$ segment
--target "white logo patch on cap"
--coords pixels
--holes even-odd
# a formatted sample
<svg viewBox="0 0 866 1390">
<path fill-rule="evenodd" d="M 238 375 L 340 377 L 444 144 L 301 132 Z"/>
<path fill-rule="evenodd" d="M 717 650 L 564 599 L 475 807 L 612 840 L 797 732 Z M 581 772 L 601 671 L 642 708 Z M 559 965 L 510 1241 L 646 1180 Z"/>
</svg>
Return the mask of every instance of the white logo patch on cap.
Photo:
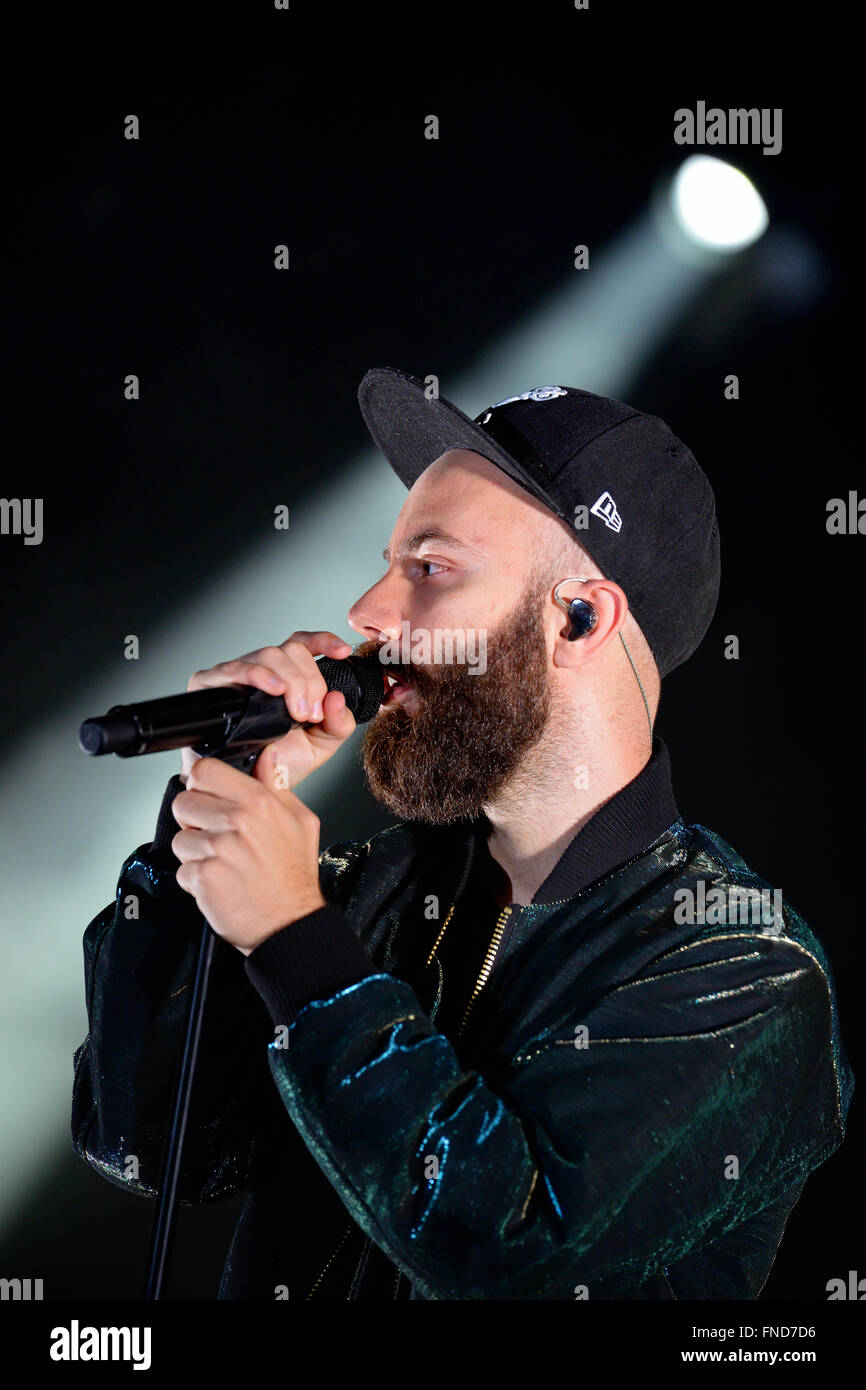
<svg viewBox="0 0 866 1390">
<path fill-rule="evenodd" d="M 590 509 L 591 513 L 600 517 L 608 528 L 618 533 L 622 526 L 622 519 L 618 511 L 614 500 L 609 492 L 604 491 Z"/>
<path fill-rule="evenodd" d="M 513 396 L 497 402 L 490 409 L 495 409 L 505 404 L 521 400 L 545 401 L 567 395 L 566 390 L 559 386 L 546 386 L 536 388 L 518 395 Z"/>
<path fill-rule="evenodd" d="M 568 395 L 567 391 L 559 386 L 544 386 L 507 398 L 497 402 L 486 410 L 475 422 L 482 425 L 486 424 L 494 410 L 506 404 L 522 400 L 531 400 L 542 402 Z"/>
</svg>

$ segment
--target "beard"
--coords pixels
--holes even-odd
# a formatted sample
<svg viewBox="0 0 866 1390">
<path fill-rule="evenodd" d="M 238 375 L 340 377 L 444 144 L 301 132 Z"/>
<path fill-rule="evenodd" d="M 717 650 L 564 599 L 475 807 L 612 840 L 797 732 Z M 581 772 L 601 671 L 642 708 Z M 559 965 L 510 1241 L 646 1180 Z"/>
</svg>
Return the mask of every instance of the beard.
<svg viewBox="0 0 866 1390">
<path fill-rule="evenodd" d="M 362 765 L 373 797 L 401 818 L 439 825 L 477 817 L 516 773 L 527 751 L 537 743 L 549 720 L 552 702 L 542 616 L 546 589 L 530 584 L 515 610 L 487 638 L 486 671 L 475 675 L 468 664 L 386 666 L 400 681 L 413 687 L 418 699 L 414 715 L 397 704 L 380 710 L 366 728 L 361 748 Z M 358 656 L 375 655 L 382 644 L 370 640 L 354 650 Z"/>
</svg>

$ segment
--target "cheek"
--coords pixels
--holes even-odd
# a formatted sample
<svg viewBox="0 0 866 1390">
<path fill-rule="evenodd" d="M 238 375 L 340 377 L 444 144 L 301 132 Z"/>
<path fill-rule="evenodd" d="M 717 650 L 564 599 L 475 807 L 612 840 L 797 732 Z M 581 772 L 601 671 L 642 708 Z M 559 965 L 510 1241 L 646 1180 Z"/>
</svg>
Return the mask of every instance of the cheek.
<svg viewBox="0 0 866 1390">
<path fill-rule="evenodd" d="M 421 613 L 425 625 L 478 630 L 484 628 L 493 631 L 513 605 L 507 579 L 496 586 L 487 581 L 483 585 L 447 578 L 439 585 L 432 582 L 420 589 L 413 599 L 411 618 L 413 625 L 422 623 Z"/>
</svg>

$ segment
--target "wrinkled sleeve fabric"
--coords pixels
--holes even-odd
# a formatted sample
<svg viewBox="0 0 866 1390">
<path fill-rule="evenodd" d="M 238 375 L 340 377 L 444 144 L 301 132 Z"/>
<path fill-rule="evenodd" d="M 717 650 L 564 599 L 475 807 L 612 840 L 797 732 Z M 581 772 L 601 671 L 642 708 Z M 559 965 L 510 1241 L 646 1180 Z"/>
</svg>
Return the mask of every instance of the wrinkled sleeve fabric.
<svg viewBox="0 0 866 1390">
<path fill-rule="evenodd" d="M 114 900 L 86 928 L 83 943 L 88 1034 L 75 1053 L 70 1135 L 75 1152 L 114 1185 L 151 1197 L 159 1188 L 166 1129 L 185 1029 L 188 995 L 201 941 L 202 920 L 194 899 L 176 883 L 178 862 L 170 847 L 177 828 L 170 806 L 183 784 L 174 775 L 165 789 L 153 842 L 136 849 L 122 865 Z M 293 1131 L 275 1093 L 267 1062 L 267 1045 L 274 1037 L 274 1026 L 261 999 L 245 973 L 243 955 L 223 941 L 217 939 L 183 1159 L 179 1200 L 188 1205 L 227 1197 L 250 1183 L 259 1163 L 266 1164 L 269 1145 L 276 1135 L 283 1159 Z M 340 896 L 358 869 L 363 848 L 352 842 L 342 847 L 339 859 L 323 857 L 322 892 Z"/>
<path fill-rule="evenodd" d="M 642 976 L 615 989 L 578 1017 L 565 994 L 543 1032 L 520 1041 L 495 1088 L 477 1071 L 463 1069 L 451 1041 L 435 1029 L 406 982 L 382 973 L 368 974 L 300 1007 L 280 968 L 253 951 L 246 968 L 276 1021 L 293 1017 L 287 1048 L 268 1047 L 270 1069 L 283 1105 L 352 1217 L 428 1299 L 574 1299 L 577 1287 L 626 1290 L 761 1211 L 837 1147 L 843 1136 L 831 1047 L 831 1009 L 826 977 L 814 956 L 789 940 L 732 934 L 697 940 L 660 957 Z"/>
</svg>

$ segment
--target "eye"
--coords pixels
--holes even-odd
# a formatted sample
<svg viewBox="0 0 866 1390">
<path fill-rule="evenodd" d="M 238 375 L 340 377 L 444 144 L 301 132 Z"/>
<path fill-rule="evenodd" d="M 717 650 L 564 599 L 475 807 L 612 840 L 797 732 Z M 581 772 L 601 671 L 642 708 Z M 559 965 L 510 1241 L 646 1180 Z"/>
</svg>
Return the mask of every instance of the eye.
<svg viewBox="0 0 866 1390">
<path fill-rule="evenodd" d="M 447 572 L 447 567 L 439 562 L 422 558 L 415 561 L 421 567 L 433 567 L 434 572 Z M 432 577 L 429 568 L 428 569 L 425 577 Z"/>
</svg>

